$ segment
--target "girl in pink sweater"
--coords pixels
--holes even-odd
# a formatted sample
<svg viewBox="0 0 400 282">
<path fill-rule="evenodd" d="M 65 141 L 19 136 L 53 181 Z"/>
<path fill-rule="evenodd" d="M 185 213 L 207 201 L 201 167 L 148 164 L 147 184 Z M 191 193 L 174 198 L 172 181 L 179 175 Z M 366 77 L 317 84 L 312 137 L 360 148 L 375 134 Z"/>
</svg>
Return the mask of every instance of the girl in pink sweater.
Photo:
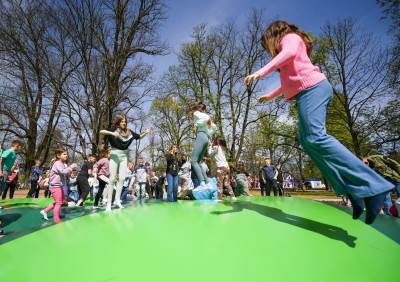
<svg viewBox="0 0 400 282">
<path fill-rule="evenodd" d="M 65 149 L 57 149 L 55 152 L 55 158 L 52 162 L 53 164 L 50 173 L 50 191 L 53 197 L 54 202 L 45 209 L 40 212 L 45 220 L 48 220 L 48 212 L 53 210 L 54 216 L 54 222 L 59 224 L 60 220 L 60 214 L 61 206 L 64 200 L 64 190 L 63 188 L 67 186 L 67 177 L 71 172 L 73 170 L 77 168 L 77 166 L 75 163 L 67 167 L 68 154 Z"/>
<path fill-rule="evenodd" d="M 283 21 L 274 21 L 263 34 L 261 41 L 263 46 L 271 56 L 272 60 L 260 70 L 246 77 L 245 82 L 250 84 L 274 71 L 280 71 L 281 86 L 269 93 L 259 98 L 260 102 L 269 101 L 282 94 L 287 100 L 296 101 L 296 108 L 298 112 L 300 142 L 304 150 L 315 163 L 324 176 L 333 187 L 338 195 L 346 195 L 350 198 L 353 208 L 353 218 L 358 220 L 366 207 L 366 223 L 371 224 L 379 213 L 384 201 L 387 192 L 393 189 L 393 185 L 364 164 L 344 146 L 334 138 L 326 133 L 325 123 L 328 105 L 332 98 L 333 92 L 332 87 L 318 68 L 311 63 L 310 57 L 312 49 L 312 40 L 304 31 L 293 25 Z"/>
</svg>

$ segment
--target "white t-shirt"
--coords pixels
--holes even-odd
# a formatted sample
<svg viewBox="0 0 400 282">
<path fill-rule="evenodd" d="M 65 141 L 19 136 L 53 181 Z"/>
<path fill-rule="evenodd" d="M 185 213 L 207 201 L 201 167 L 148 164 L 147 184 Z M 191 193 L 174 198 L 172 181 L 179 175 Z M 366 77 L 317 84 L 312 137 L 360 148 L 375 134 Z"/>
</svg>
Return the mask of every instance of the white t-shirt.
<svg viewBox="0 0 400 282">
<path fill-rule="evenodd" d="M 207 114 L 199 111 L 195 111 L 193 114 L 194 118 L 193 120 L 196 127 L 199 128 L 205 128 L 208 126 L 207 124 L 210 119 L 210 116 Z"/>
<path fill-rule="evenodd" d="M 229 168 L 229 165 L 226 159 L 224 150 L 223 149 L 221 146 L 210 146 L 209 149 L 209 155 L 213 156 L 215 160 L 217 167 L 220 168 L 222 167 Z"/>
<path fill-rule="evenodd" d="M 147 182 L 147 173 L 146 169 L 144 165 L 140 165 L 135 169 L 136 183 L 143 183 Z"/>
</svg>

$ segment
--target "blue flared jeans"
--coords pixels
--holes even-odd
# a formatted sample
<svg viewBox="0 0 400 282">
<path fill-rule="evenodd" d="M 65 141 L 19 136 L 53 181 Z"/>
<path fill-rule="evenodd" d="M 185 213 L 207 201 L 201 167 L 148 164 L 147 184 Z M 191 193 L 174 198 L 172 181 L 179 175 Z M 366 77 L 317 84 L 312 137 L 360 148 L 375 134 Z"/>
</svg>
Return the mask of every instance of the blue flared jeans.
<svg viewBox="0 0 400 282">
<path fill-rule="evenodd" d="M 296 104 L 299 120 L 299 131 L 300 143 L 304 150 L 313 161 L 327 180 L 333 187 L 337 195 L 351 194 L 354 198 L 363 198 L 373 196 L 391 190 L 394 186 L 366 165 L 342 144 L 333 137 L 327 134 L 325 125 L 328 106 L 333 96 L 333 91 L 332 87 L 328 81 L 324 80 L 313 86 L 299 93 L 296 97 Z"/>
</svg>

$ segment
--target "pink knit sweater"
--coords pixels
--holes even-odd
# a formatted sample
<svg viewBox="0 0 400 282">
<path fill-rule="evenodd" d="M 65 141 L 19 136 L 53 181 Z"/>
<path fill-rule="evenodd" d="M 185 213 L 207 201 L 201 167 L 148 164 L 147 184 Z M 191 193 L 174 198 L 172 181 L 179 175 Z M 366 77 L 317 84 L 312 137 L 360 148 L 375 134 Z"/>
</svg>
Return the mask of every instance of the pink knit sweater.
<svg viewBox="0 0 400 282">
<path fill-rule="evenodd" d="M 280 43 L 280 52 L 265 66 L 256 72 L 261 77 L 265 76 L 270 73 L 279 69 L 280 73 L 281 86 L 266 95 L 270 99 L 272 99 L 283 93 L 285 98 L 289 100 L 293 99 L 300 92 L 326 79 L 325 75 L 321 73 L 318 67 L 313 65 L 309 57 L 308 56 L 306 46 L 302 38 L 298 35 L 294 33 L 290 33 L 283 37 Z"/>
</svg>

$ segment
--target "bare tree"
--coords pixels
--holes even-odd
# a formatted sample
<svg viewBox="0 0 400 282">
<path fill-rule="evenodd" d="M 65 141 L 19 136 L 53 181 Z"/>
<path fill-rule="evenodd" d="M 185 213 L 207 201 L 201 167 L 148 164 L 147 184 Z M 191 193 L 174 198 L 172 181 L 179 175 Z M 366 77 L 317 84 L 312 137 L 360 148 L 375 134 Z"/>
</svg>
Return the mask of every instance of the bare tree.
<svg viewBox="0 0 400 282">
<path fill-rule="evenodd" d="M 328 59 L 322 66 L 334 88 L 334 93 L 338 99 L 341 108 L 336 109 L 338 113 L 345 112 L 341 117 L 351 136 L 352 140 L 351 148 L 358 155 L 362 155 L 362 144 L 366 142 L 370 133 L 370 121 L 383 97 L 388 94 L 388 86 L 386 83 L 388 75 L 388 54 L 387 50 L 382 50 L 371 35 L 361 31 L 357 26 L 354 20 L 350 19 L 345 19 L 334 25 L 328 23 L 322 28 L 323 34 L 321 35 L 329 41 L 328 52 Z"/>
<path fill-rule="evenodd" d="M 141 107 L 151 96 L 152 86 L 148 85 L 150 75 L 152 70 L 151 66 L 142 62 L 141 55 L 161 55 L 166 51 L 165 46 L 159 39 L 157 32 L 158 25 L 164 18 L 164 7 L 161 1 L 134 0 L 116 1 L 94 0 L 63 0 L 59 6 L 65 13 L 64 21 L 70 34 L 73 45 L 77 48 L 81 64 L 74 74 L 74 80 L 64 105 L 64 113 L 71 119 L 71 124 L 76 130 L 84 158 L 89 147 L 93 153 L 98 153 L 103 146 L 99 133 L 102 128 L 110 128 L 115 111 L 129 114 L 132 110 L 137 113 Z"/>
<path fill-rule="evenodd" d="M 64 85 L 71 72 L 71 67 L 69 59 L 73 50 L 66 47 L 65 37 L 59 25 L 55 25 L 47 16 L 52 10 L 45 2 L 8 0 L 3 2 L 3 6 L 0 12 L 0 63 L 2 71 L 1 84 L 1 97 L 0 114 L 7 120 L 10 126 L 1 129 L 11 133 L 17 137 L 26 141 L 26 147 L 24 152 L 26 167 L 28 171 L 36 158 L 47 158 L 52 140 L 52 136 L 59 120 L 60 116 L 58 109 L 62 96 Z"/>
<path fill-rule="evenodd" d="M 98 25 L 95 31 L 96 41 L 96 49 L 101 55 L 105 71 L 107 120 L 109 126 L 111 124 L 113 113 L 119 104 L 126 99 L 126 92 L 130 90 L 132 86 L 136 86 L 141 83 L 145 82 L 151 72 L 151 68 L 140 60 L 140 55 L 160 55 L 165 54 L 166 46 L 160 39 L 157 32 L 160 22 L 165 19 L 164 10 L 164 4 L 159 0 L 125 0 L 121 1 L 107 0 L 92 2 L 98 2 L 100 7 Z"/>
<path fill-rule="evenodd" d="M 194 29 L 191 41 L 183 45 L 178 56 L 179 65 L 171 69 L 166 77 L 170 83 L 166 88 L 169 93 L 177 93 L 182 100 L 188 103 L 194 100 L 202 101 L 208 106 L 214 121 L 217 125 L 219 134 L 227 139 L 230 145 L 229 156 L 231 160 L 240 158 L 244 144 L 246 133 L 250 126 L 257 121 L 259 117 L 255 106 L 257 89 L 257 84 L 250 87 L 245 86 L 243 82 L 245 76 L 254 71 L 262 65 L 265 54 L 258 39 L 264 27 L 262 12 L 253 10 L 249 17 L 248 23 L 245 29 L 239 29 L 232 21 L 213 29 L 209 28 L 205 25 L 200 25 Z"/>
</svg>

